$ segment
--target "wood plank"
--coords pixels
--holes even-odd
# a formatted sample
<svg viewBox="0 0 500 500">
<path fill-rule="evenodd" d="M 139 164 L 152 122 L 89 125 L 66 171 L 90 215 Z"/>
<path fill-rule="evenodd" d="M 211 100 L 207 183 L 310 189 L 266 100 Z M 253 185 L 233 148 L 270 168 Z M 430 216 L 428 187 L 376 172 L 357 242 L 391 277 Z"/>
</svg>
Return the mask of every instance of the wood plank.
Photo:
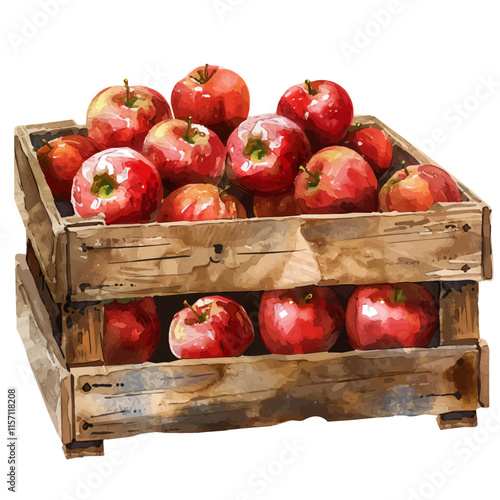
<svg viewBox="0 0 500 500">
<path fill-rule="evenodd" d="M 147 363 L 140 366 L 81 368 L 72 369 L 75 385 L 75 411 L 76 439 L 86 441 L 95 439 L 112 438 L 152 431 L 189 432 L 269 425 L 289 420 L 300 420 L 312 416 L 320 416 L 328 420 L 338 420 L 396 415 L 438 414 L 454 411 L 474 411 L 478 405 L 478 349 L 474 346 L 450 346 L 431 349 L 396 349 L 392 350 L 286 356 L 273 355 L 206 360 L 187 360 L 158 364 Z"/>
<path fill-rule="evenodd" d="M 481 407 L 489 407 L 490 400 L 489 393 L 489 389 L 490 385 L 489 380 L 489 361 L 490 357 L 489 352 L 489 347 L 485 340 L 481 339 L 478 344 L 479 346 L 479 389 L 478 387 L 479 394 L 478 399 Z"/>
<path fill-rule="evenodd" d="M 482 240 L 483 245 L 482 250 L 482 259 L 483 279 L 488 280 L 493 278 L 492 248 L 491 237 L 491 208 L 486 205 L 483 209 L 483 217 Z"/>
<path fill-rule="evenodd" d="M 104 456 L 104 448 L 102 440 L 95 440 L 97 441 L 83 442 L 78 442 L 74 441 L 70 443 L 63 445 L 63 450 L 66 459 L 81 458 L 89 456 Z"/>
<path fill-rule="evenodd" d="M 73 438 L 73 409 L 72 390 L 73 382 L 70 372 L 66 369 L 65 362 L 60 349 L 53 336 L 50 320 L 46 310 L 37 290 L 36 285 L 30 272 L 27 267 L 24 256 L 16 256 L 16 265 L 17 316 L 18 330 L 24 344 L 30 365 L 51 418 L 58 434 L 64 442 L 70 442 Z"/>
<path fill-rule="evenodd" d="M 439 303 L 440 329 L 440 345 L 467 344 L 476 344 L 479 339 L 479 309 L 478 294 L 479 284 L 475 282 L 465 281 L 452 281 L 441 283 Z"/>
<path fill-rule="evenodd" d="M 62 348 L 68 366 L 88 365 L 88 366 L 104 364 L 102 345 L 103 322 L 104 308 L 103 303 L 89 302 L 70 302 L 64 304 L 62 310 L 62 324 L 63 328 L 62 337 Z"/>
<path fill-rule="evenodd" d="M 66 250 L 65 245 L 61 243 L 61 238 L 65 238 L 64 228 L 54 203 L 52 195 L 39 166 L 34 150 L 29 141 L 29 136 L 24 127 L 17 127 L 15 141 L 15 174 L 16 178 L 15 187 L 15 198 L 23 219 L 28 236 L 48 287 L 56 300 L 62 301 L 67 293 L 67 286 L 65 282 L 66 266 Z"/>
</svg>

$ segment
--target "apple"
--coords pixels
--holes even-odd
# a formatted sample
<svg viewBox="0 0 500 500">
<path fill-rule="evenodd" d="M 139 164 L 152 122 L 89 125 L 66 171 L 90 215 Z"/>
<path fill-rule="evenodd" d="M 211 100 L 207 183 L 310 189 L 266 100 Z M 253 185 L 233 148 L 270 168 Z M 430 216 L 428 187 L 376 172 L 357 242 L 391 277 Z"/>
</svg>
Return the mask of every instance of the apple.
<svg viewBox="0 0 500 500">
<path fill-rule="evenodd" d="M 104 305 L 103 335 L 103 352 L 105 364 L 118 364 L 141 363 L 148 361 L 158 345 L 161 335 L 160 321 L 153 297 L 145 297 L 139 300 L 128 301 L 124 303 L 116 300 Z"/>
<path fill-rule="evenodd" d="M 395 173 L 380 190 L 379 199 L 382 212 L 395 211 L 399 212 L 412 211 L 426 211 L 436 202 L 461 202 L 462 200 L 458 187 L 449 174 L 437 166 L 429 165 L 406 166 L 403 161 L 403 168 Z"/>
<path fill-rule="evenodd" d="M 112 148 L 100 152 L 92 156 L 83 163 L 80 169 L 74 177 L 71 200 L 76 213 L 85 218 L 94 217 L 104 213 L 106 224 L 135 223 L 151 222 L 159 208 L 163 194 L 163 189 L 160 176 L 155 166 L 141 154 L 130 148 Z"/>
<path fill-rule="evenodd" d="M 360 154 L 369 164 L 372 168 L 377 178 L 379 178 L 390 168 L 392 160 L 392 145 L 385 131 L 371 126 L 364 126 L 358 123 L 354 127 L 350 127 L 349 132 L 344 141 L 344 145 Z"/>
<path fill-rule="evenodd" d="M 172 92 L 171 100 L 175 118 L 186 120 L 191 115 L 193 122 L 204 125 L 215 132 L 225 144 L 230 133 L 248 116 L 250 101 L 249 89 L 243 79 L 233 71 L 220 67 L 206 64 L 195 69 L 176 84 Z"/>
<path fill-rule="evenodd" d="M 57 138 L 48 142 L 43 138 L 44 145 L 37 150 L 37 157 L 41 168 L 55 200 L 60 200 L 69 201 L 71 196 L 71 190 L 74 176 L 78 171 L 85 160 L 99 151 L 99 147 L 97 143 L 88 137 L 77 135 L 70 135 Z"/>
<path fill-rule="evenodd" d="M 172 190 L 186 184 L 195 183 L 207 183 L 218 184 L 224 172 L 225 164 L 226 148 L 214 132 L 201 125 L 191 123 L 191 117 L 188 117 L 188 121 L 173 119 L 160 122 L 150 130 L 144 142 L 143 152 L 156 166 L 168 189 Z"/>
<path fill-rule="evenodd" d="M 311 155 L 310 144 L 303 130 L 291 120 L 285 117 L 274 114 L 265 114 L 249 118 L 240 124 L 230 137 L 227 144 L 226 172 L 231 182 L 242 190 L 262 194 L 273 194 L 290 190 L 301 165 L 308 160 Z"/>
<path fill-rule="evenodd" d="M 367 162 L 357 153 L 352 150 L 342 146 L 330 146 L 313 155 L 305 167 L 301 167 L 301 171 L 295 181 L 295 196 L 301 209 L 305 213 L 323 213 L 373 212 L 378 210 L 378 185 L 374 172 Z"/>
<path fill-rule="evenodd" d="M 275 217 L 299 215 L 301 211 L 295 199 L 293 192 L 286 192 L 273 195 L 267 195 L 263 196 L 259 195 L 255 195 L 253 199 L 253 211 L 256 217 Z"/>
<path fill-rule="evenodd" d="M 353 105 L 348 93 L 339 85 L 331 81 L 325 80 L 310 81 L 305 79 L 305 83 L 292 86 L 282 95 L 277 108 L 277 113 L 291 119 L 300 125 L 306 132 L 313 148 L 314 153 L 323 147 L 339 142 L 345 135 L 353 119 Z"/>
<path fill-rule="evenodd" d="M 432 338 L 438 323 L 438 311 L 432 295 L 420 285 L 413 283 L 401 283 L 397 284 L 387 284 L 360 286 L 354 290 L 349 299 L 346 311 L 346 325 L 349 341 L 354 348 L 364 350 L 393 348 L 426 347 Z"/>
<path fill-rule="evenodd" d="M 294 354 L 327 351 L 334 345 L 344 325 L 344 312 L 336 294 L 332 289 L 325 287 L 306 287 L 286 290 L 265 291 L 262 296 L 259 309 L 259 322 L 260 332 L 265 344 L 273 354 Z"/>
<path fill-rule="evenodd" d="M 253 326 L 244 308 L 235 301 L 217 295 L 202 297 L 191 306 L 187 301 L 183 302 L 186 307 L 175 314 L 169 329 L 169 342 L 172 353 L 178 358 L 184 359 L 222 357 L 238 356 L 244 353 L 254 339 L 254 331 Z"/>
<path fill-rule="evenodd" d="M 147 133 L 156 124 L 173 116 L 169 105 L 165 98 L 155 90 L 142 86 L 129 87 L 128 80 L 124 79 L 124 86 L 114 86 L 104 89 L 95 96 L 88 107 L 87 116 L 88 135 L 93 139 L 104 149 L 115 147 L 130 147 L 140 151 Z"/>
<path fill-rule="evenodd" d="M 157 219 L 159 222 L 172 221 L 198 221 L 209 220 L 242 218 L 246 217 L 246 212 L 242 204 L 237 198 L 226 193 L 226 189 L 222 190 L 211 184 L 188 184 L 177 189 L 168 195 L 164 200 Z"/>
</svg>

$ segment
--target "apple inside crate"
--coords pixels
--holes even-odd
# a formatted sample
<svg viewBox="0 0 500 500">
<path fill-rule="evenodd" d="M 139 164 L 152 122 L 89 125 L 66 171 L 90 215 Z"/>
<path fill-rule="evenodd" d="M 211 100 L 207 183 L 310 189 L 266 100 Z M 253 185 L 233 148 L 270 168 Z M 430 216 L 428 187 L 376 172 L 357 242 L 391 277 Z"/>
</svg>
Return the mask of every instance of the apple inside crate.
<svg viewBox="0 0 500 500">
<path fill-rule="evenodd" d="M 66 202 L 55 202 L 38 163 L 36 151 L 46 140 L 69 134 L 85 135 L 87 130 L 71 121 L 18 127 L 15 134 L 16 198 L 27 232 L 27 255 L 17 257 L 17 281 L 19 330 L 42 393 L 68 457 L 102 454 L 102 440 L 148 432 L 190 432 L 267 425 L 317 415 L 329 420 L 398 415 L 436 414 L 441 428 L 475 425 L 477 407 L 488 406 L 488 347 L 478 334 L 478 281 L 491 278 L 490 208 L 459 181 L 461 203 L 436 203 L 427 212 L 358 213 L 190 222 L 106 225 L 102 218 L 81 219 Z M 427 348 L 353 351 L 342 333 L 330 352 L 290 355 L 269 354 L 259 335 L 256 311 L 263 291 L 312 285 L 331 286 L 346 300 L 357 284 L 419 282 L 431 293 L 439 307 L 439 327 Z M 175 360 L 168 345 L 167 331 L 171 319 L 186 299 L 192 304 L 197 297 L 216 294 L 231 297 L 245 307 L 256 330 L 255 340 L 242 357 Z M 149 362 L 132 365 L 105 365 L 102 345 L 104 306 L 109 300 L 147 297 L 154 297 L 162 327 L 161 340 Z M 405 161 L 407 165 L 435 163 L 374 117 L 357 115 L 353 121 L 385 130 L 393 145 L 393 163 L 381 184 Z M 235 191 L 251 216 L 249 197 Z"/>
</svg>

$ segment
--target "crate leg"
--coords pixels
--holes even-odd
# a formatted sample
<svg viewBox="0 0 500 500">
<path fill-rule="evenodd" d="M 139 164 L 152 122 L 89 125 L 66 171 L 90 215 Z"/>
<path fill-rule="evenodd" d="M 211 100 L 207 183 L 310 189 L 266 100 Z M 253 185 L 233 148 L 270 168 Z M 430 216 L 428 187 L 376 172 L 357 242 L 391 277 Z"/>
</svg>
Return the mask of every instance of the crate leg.
<svg viewBox="0 0 500 500">
<path fill-rule="evenodd" d="M 63 445 L 63 449 L 66 459 L 77 458 L 89 456 L 104 456 L 103 440 L 89 441 L 74 441 L 74 440 L 70 443 Z"/>
<path fill-rule="evenodd" d="M 477 418 L 476 411 L 463 411 L 461 412 L 452 412 L 441 414 L 437 416 L 437 420 L 440 430 L 455 428 L 466 427 L 477 427 Z"/>
</svg>

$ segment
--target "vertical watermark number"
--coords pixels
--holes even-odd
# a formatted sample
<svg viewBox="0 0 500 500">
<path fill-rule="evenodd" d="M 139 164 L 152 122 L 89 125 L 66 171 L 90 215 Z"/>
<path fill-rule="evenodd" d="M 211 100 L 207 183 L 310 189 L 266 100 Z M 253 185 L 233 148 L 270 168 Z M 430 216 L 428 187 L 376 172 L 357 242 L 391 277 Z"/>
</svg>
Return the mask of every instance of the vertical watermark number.
<svg viewBox="0 0 500 500">
<path fill-rule="evenodd" d="M 15 388 L 9 388 L 7 392 L 7 463 L 8 467 L 7 474 L 7 480 L 8 490 L 12 492 L 16 492 L 17 468 L 17 454 L 16 415 L 16 403 L 17 397 Z"/>
</svg>

